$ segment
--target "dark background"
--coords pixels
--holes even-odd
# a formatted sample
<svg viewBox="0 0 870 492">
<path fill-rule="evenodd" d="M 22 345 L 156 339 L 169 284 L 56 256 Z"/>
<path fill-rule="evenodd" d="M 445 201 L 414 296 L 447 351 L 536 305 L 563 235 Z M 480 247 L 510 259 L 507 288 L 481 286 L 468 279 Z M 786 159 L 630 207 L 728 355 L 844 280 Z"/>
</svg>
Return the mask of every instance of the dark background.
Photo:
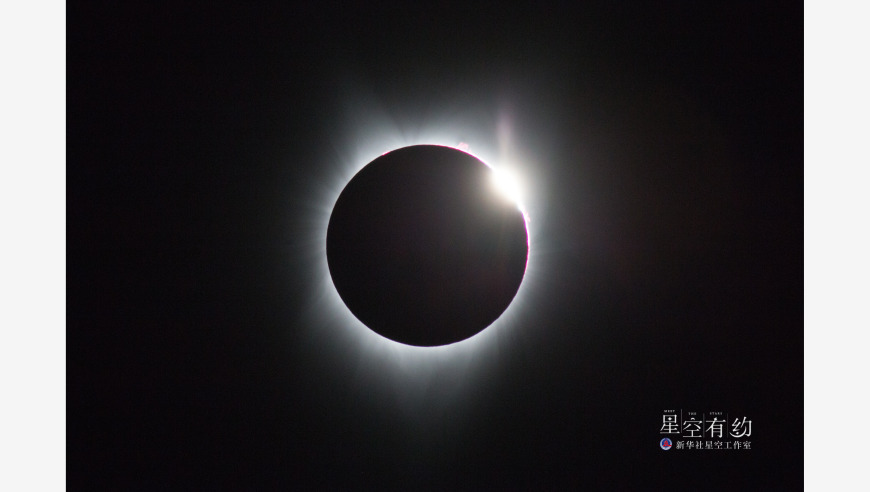
<svg viewBox="0 0 870 492">
<path fill-rule="evenodd" d="M 802 11 L 796 3 L 670 2 L 471 8 L 465 4 L 376 10 L 286 3 L 280 7 L 118 6 L 74 2 L 67 5 L 67 331 L 67 469 L 69 489 L 202 489 L 288 488 L 481 490 L 490 489 L 794 489 L 802 484 L 803 415 L 802 242 Z M 467 107 L 487 114 L 507 101 L 516 116 L 515 145 L 535 153 L 536 197 L 537 271 L 521 314 L 483 362 L 469 363 L 470 369 L 378 363 L 351 340 L 335 347 L 336 314 L 323 312 L 314 268 L 321 190 L 368 120 L 362 100 L 388 114 L 400 130 L 416 126 L 437 108 Z M 726 412 L 753 420 L 751 451 L 661 451 L 658 434 L 664 409 Z"/>
</svg>

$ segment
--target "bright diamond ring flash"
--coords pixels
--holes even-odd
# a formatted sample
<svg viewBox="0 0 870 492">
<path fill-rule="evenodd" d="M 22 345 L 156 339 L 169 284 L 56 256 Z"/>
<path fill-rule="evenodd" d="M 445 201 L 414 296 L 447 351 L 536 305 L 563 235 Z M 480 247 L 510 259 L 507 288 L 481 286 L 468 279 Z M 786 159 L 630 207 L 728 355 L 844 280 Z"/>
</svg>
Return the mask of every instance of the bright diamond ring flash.
<svg viewBox="0 0 870 492">
<path fill-rule="evenodd" d="M 522 191 L 519 181 L 515 175 L 509 171 L 491 168 L 493 173 L 493 182 L 498 193 L 510 201 L 514 203 L 521 209 L 522 197 Z"/>
</svg>

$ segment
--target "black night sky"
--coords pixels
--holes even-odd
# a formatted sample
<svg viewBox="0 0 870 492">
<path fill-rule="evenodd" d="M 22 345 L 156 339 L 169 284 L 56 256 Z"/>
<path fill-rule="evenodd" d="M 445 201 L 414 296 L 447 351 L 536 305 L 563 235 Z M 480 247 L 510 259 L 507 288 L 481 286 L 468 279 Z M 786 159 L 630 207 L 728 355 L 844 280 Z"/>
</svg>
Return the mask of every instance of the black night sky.
<svg viewBox="0 0 870 492">
<path fill-rule="evenodd" d="M 67 4 L 67 469 L 69 490 L 672 490 L 794 490 L 801 487 L 803 470 L 803 15 L 800 2 L 611 2 L 476 8 L 463 4 L 381 9 L 288 2 L 232 7 L 159 3 L 120 7 L 99 1 Z M 490 147 L 509 122 L 509 140 L 528 187 L 533 249 L 521 304 L 487 342 L 439 359 L 416 351 L 379 352 L 324 295 L 325 219 L 363 148 L 383 152 L 436 131 L 476 148 Z M 659 449 L 665 410 L 727 413 L 752 420 L 751 450 Z"/>
</svg>

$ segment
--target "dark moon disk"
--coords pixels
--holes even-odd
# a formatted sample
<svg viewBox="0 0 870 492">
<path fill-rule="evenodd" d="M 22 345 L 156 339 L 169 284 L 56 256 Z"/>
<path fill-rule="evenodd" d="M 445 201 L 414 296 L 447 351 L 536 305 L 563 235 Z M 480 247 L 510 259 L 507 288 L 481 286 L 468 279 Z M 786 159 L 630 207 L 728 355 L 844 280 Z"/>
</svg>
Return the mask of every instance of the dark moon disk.
<svg viewBox="0 0 870 492">
<path fill-rule="evenodd" d="M 331 277 L 342 300 L 359 320 L 378 334 L 400 343 L 417 346 L 446 345 L 466 339 L 482 331 L 501 315 L 515 296 L 523 279 L 528 256 L 528 238 L 524 218 L 517 205 L 496 191 L 491 169 L 475 157 L 459 150 L 435 145 L 416 145 L 395 150 L 376 158 L 353 177 L 341 193 L 332 212 L 327 231 L 326 252 Z"/>
</svg>

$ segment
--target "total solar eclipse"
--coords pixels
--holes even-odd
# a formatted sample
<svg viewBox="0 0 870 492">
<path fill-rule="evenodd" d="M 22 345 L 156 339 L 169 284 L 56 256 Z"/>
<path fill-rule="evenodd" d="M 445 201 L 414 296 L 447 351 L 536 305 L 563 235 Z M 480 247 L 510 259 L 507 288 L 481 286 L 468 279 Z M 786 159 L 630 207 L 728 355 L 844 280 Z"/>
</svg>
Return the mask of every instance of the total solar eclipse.
<svg viewBox="0 0 870 492">
<path fill-rule="evenodd" d="M 416 346 L 435 346 L 451 344 L 472 337 L 494 322 L 510 304 L 522 283 L 529 251 L 525 217 L 513 197 L 504 191 L 504 181 L 494 170 L 472 155 L 457 149 L 434 145 L 414 145 L 389 152 L 373 160 L 351 179 L 340 194 L 330 216 L 326 240 L 327 263 L 333 283 L 340 297 L 355 317 L 376 333 L 399 343 Z"/>
</svg>

